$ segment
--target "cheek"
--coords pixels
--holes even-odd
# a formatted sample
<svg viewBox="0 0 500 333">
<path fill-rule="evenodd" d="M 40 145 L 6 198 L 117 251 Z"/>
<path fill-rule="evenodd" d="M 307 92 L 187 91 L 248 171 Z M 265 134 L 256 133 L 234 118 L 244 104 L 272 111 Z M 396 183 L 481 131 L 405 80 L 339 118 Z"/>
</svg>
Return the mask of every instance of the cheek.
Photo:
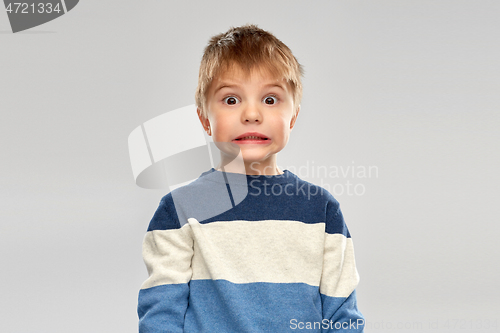
<svg viewBox="0 0 500 333">
<path fill-rule="evenodd" d="M 276 128 L 280 128 L 280 133 L 283 135 L 288 135 L 288 133 L 290 130 L 290 119 L 289 119 L 286 117 L 281 117 L 275 124 Z"/>
<path fill-rule="evenodd" d="M 285 121 L 279 120 L 281 121 L 277 121 L 272 124 L 273 132 L 273 136 L 276 141 L 276 143 L 283 143 L 283 142 L 288 140 L 289 135 L 287 131 L 287 127 Z"/>
<path fill-rule="evenodd" d="M 231 128 L 230 123 L 227 118 L 222 117 L 220 118 L 215 118 L 213 121 L 213 133 L 214 137 L 218 138 L 223 139 L 228 135 Z"/>
</svg>

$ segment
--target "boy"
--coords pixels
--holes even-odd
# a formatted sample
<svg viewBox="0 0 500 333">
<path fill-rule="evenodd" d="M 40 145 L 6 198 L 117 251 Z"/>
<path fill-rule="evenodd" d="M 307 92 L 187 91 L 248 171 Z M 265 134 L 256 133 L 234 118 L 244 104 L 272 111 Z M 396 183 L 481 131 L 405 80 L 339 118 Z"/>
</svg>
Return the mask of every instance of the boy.
<svg viewBox="0 0 500 333">
<path fill-rule="evenodd" d="M 240 333 L 247 332 L 294 332 L 304 330 L 311 332 L 363 332 L 364 320 L 357 307 L 355 289 L 359 281 L 350 235 L 337 202 L 330 193 L 317 186 L 302 180 L 288 170 L 281 171 L 277 166 L 277 153 L 285 147 L 300 110 L 302 69 L 288 47 L 271 34 L 253 25 L 246 25 L 213 37 L 206 48 L 201 64 L 196 99 L 200 121 L 221 152 L 221 161 L 218 167 L 205 172 L 196 180 L 164 196 L 150 223 L 143 245 L 143 254 L 149 275 L 139 291 L 139 333 L 162 332 L 183 332 L 187 333 L 214 332 Z"/>
</svg>

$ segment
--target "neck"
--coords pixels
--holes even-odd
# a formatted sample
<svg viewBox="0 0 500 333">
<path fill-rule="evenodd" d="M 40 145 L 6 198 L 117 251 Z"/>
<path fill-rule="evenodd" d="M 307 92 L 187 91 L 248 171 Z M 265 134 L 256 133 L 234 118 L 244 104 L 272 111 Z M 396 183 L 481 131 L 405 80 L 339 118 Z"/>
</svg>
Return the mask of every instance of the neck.
<svg viewBox="0 0 500 333">
<path fill-rule="evenodd" d="M 273 163 L 250 162 L 244 161 L 240 161 L 238 162 L 236 158 L 235 160 L 225 164 L 221 162 L 215 169 L 219 171 L 244 174 L 251 175 L 278 175 L 283 174 L 283 171 L 278 168 L 275 162 Z"/>
</svg>

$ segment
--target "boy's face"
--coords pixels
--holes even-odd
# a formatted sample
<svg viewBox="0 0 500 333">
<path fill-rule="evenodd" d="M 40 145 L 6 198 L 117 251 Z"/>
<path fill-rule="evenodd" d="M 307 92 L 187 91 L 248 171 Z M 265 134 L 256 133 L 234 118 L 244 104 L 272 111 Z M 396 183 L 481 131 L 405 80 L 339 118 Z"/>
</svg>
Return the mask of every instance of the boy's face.
<svg viewBox="0 0 500 333">
<path fill-rule="evenodd" d="M 221 151 L 223 161 L 229 162 L 237 156 L 240 149 L 247 169 L 250 166 L 259 168 L 276 166 L 276 154 L 283 149 L 286 145 L 298 114 L 294 114 L 293 96 L 289 86 L 282 80 L 278 80 L 264 70 L 253 70 L 247 78 L 240 66 L 233 66 L 231 70 L 227 71 L 213 81 L 207 93 L 206 106 L 209 119 L 200 118 L 205 127 L 210 124 L 211 134 L 215 143 Z M 257 135 L 266 139 L 240 138 L 254 131 Z"/>
</svg>

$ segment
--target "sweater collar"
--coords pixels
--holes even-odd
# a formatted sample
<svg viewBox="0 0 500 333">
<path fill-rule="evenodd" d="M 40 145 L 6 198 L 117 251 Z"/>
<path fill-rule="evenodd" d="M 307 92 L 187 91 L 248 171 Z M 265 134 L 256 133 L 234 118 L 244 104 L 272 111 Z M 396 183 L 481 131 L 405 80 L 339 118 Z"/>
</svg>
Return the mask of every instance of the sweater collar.
<svg viewBox="0 0 500 333">
<path fill-rule="evenodd" d="M 250 175 L 216 170 L 215 168 L 211 168 L 211 169 L 201 174 L 200 178 L 210 181 L 232 185 L 240 185 L 247 186 L 251 184 L 254 186 L 264 186 L 281 183 L 289 183 L 296 179 L 296 175 L 289 171 L 290 170 L 285 169 L 283 174 L 277 175 Z"/>
</svg>

